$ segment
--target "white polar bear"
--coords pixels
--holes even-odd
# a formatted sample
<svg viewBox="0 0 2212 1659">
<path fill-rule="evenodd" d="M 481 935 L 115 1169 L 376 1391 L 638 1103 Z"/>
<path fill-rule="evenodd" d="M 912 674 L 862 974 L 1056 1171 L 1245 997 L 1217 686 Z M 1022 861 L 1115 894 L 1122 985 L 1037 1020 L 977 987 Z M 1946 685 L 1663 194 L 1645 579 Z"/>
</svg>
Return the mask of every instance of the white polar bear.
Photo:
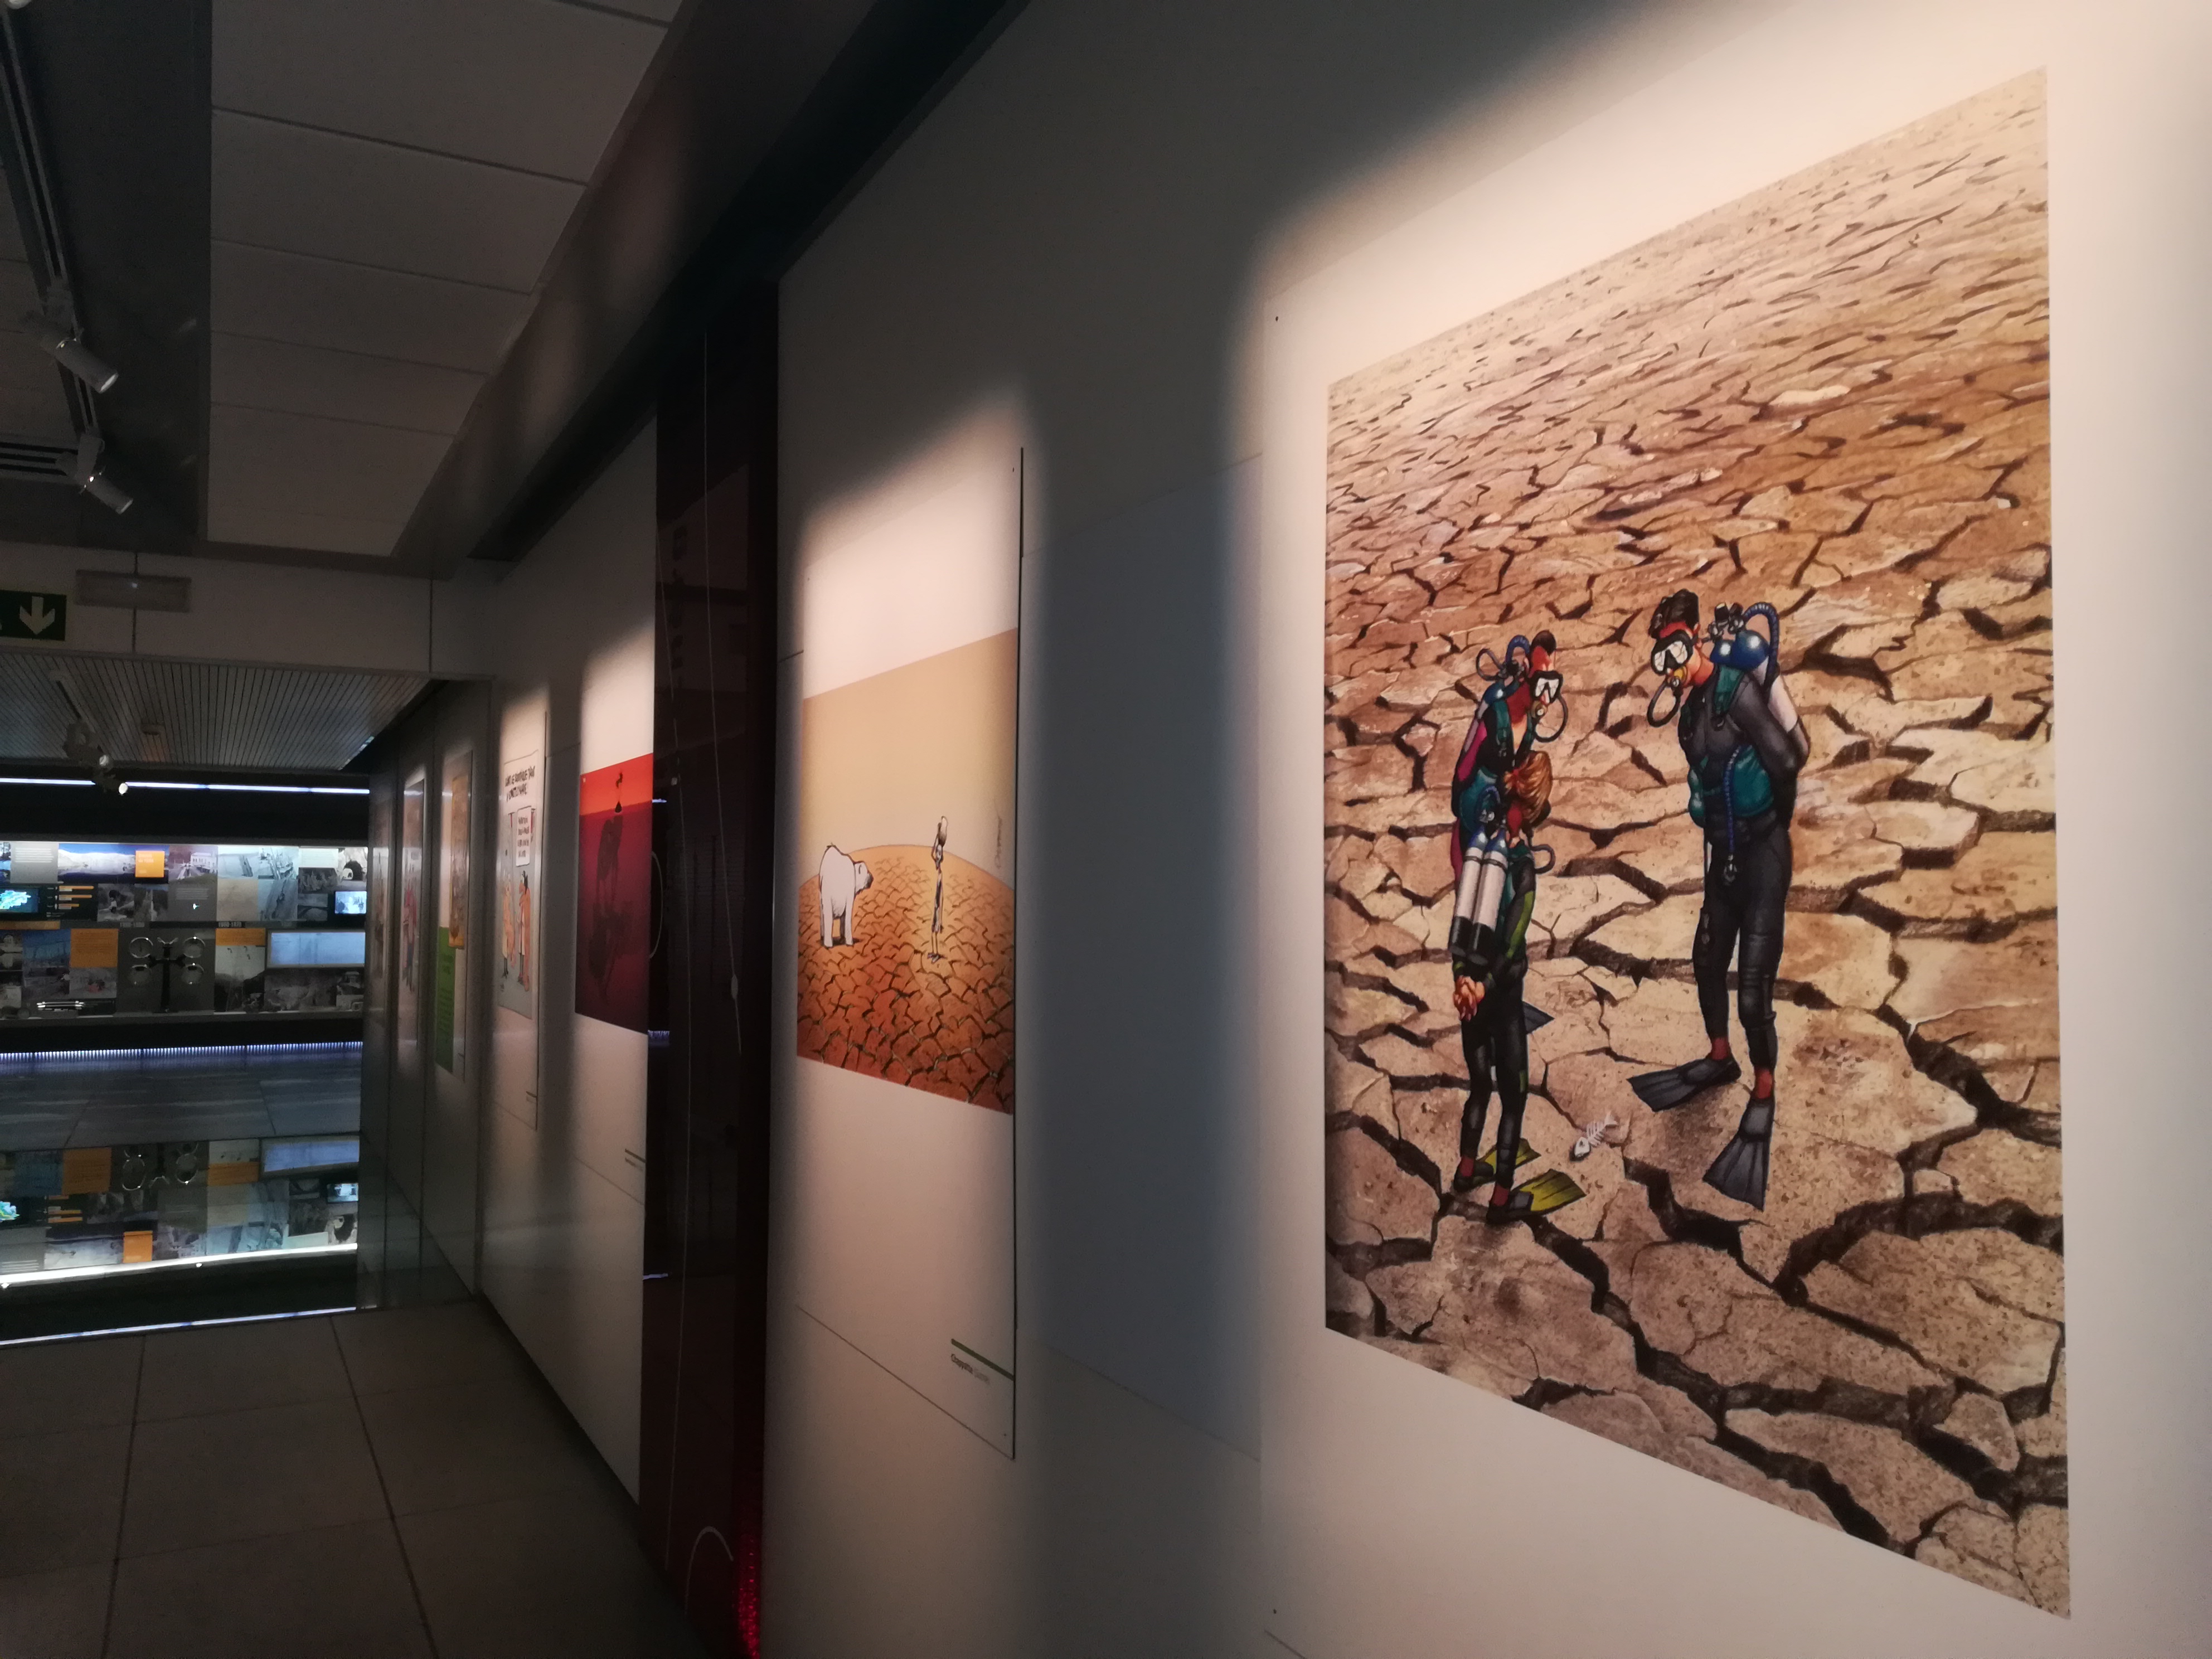
<svg viewBox="0 0 2212 1659">
<path fill-rule="evenodd" d="M 824 851 L 819 870 L 819 903 L 822 944 L 825 949 L 833 947 L 833 923 L 842 923 L 844 945 L 854 944 L 854 902 L 859 892 L 871 886 L 872 877 L 866 863 L 854 859 L 832 844 Z"/>
</svg>

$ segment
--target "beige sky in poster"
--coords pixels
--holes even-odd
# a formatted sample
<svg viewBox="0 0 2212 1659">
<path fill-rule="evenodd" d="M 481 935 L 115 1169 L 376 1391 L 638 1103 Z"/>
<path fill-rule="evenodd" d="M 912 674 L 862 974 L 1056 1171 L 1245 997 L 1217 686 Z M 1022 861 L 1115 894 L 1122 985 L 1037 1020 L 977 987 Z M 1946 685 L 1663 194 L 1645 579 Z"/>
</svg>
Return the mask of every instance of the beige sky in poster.
<svg viewBox="0 0 2212 1659">
<path fill-rule="evenodd" d="M 1009 630 L 805 699 L 801 712 L 800 880 L 815 874 L 823 848 L 833 843 L 848 853 L 883 844 L 927 845 L 941 816 L 947 820 L 949 851 L 1012 884 L 1014 859 L 1015 696 L 1018 635 Z"/>
</svg>

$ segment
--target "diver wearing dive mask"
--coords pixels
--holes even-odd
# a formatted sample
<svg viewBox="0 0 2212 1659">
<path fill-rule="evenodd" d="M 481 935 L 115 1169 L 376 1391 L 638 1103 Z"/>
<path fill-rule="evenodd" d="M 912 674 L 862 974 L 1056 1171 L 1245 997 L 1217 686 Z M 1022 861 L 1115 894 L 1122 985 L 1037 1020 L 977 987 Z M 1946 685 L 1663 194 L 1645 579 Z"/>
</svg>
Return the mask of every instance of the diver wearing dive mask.
<svg viewBox="0 0 2212 1659">
<path fill-rule="evenodd" d="M 1662 681 L 1647 711 L 1653 725 L 1675 719 L 1689 770 L 1689 810 L 1705 839 L 1704 896 L 1692 954 L 1700 1009 L 1711 1047 L 1707 1055 L 1680 1066 L 1633 1077 L 1631 1086 L 1652 1110 L 1667 1110 L 1742 1075 L 1729 1041 L 1727 979 L 1733 957 L 1738 976 L 1737 1010 L 1755 1073 L 1752 1093 L 1736 1135 L 1706 1171 L 1706 1182 L 1734 1199 L 1762 1208 L 1767 1180 L 1778 1044 L 1773 1004 L 1792 870 L 1790 825 L 1796 778 L 1809 745 L 1792 712 L 1786 725 L 1776 708 L 1789 707 L 1771 666 L 1773 642 L 1756 640 L 1736 650 L 1742 617 L 1731 610 L 1701 637 L 1698 596 L 1683 589 L 1663 599 L 1650 618 L 1651 665 Z"/>
</svg>

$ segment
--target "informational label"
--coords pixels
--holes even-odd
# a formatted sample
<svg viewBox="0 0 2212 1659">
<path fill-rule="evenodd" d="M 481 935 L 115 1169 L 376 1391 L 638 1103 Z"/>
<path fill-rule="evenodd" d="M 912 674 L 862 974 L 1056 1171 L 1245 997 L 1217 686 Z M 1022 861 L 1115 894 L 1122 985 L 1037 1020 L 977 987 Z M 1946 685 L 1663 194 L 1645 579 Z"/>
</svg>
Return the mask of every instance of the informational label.
<svg viewBox="0 0 2212 1659">
<path fill-rule="evenodd" d="M 445 760 L 441 794 L 442 822 L 438 902 L 434 1021 L 434 1056 L 436 1065 L 458 1078 L 465 1076 L 467 999 L 463 980 L 467 963 L 467 921 L 470 912 L 472 749 L 465 745 L 448 751 Z"/>
<path fill-rule="evenodd" d="M 434 1057 L 438 1066 L 450 1072 L 456 1071 L 457 953 L 452 929 L 441 928 L 438 930 L 438 952 L 434 1013 Z"/>
<path fill-rule="evenodd" d="M 67 637 L 68 597 L 60 593 L 0 589 L 0 638 L 17 638 L 59 642 Z"/>
<path fill-rule="evenodd" d="M 499 835 L 495 881 L 497 955 L 495 973 L 495 997 L 500 1006 L 535 1018 L 538 970 L 536 947 L 538 894 L 542 884 L 535 855 L 542 771 L 540 757 L 534 752 L 502 760 L 501 767 Z"/>
</svg>

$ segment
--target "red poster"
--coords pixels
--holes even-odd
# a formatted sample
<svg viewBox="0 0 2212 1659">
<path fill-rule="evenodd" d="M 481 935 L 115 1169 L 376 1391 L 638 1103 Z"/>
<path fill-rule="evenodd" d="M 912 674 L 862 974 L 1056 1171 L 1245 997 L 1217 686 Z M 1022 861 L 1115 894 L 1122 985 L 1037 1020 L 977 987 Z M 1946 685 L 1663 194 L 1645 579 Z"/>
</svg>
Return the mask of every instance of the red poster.
<svg viewBox="0 0 2212 1659">
<path fill-rule="evenodd" d="M 580 781 L 576 1003 L 579 1013 L 643 1032 L 648 1026 L 647 957 L 650 950 L 653 759 L 650 755 L 585 774 Z"/>
</svg>

